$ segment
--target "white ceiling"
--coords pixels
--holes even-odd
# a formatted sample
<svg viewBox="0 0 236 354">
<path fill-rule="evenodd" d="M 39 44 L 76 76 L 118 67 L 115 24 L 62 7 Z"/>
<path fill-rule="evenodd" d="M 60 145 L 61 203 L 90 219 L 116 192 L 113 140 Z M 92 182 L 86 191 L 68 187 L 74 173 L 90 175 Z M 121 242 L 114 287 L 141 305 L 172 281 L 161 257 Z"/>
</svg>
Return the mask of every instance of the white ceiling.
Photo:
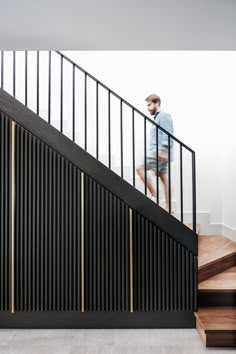
<svg viewBox="0 0 236 354">
<path fill-rule="evenodd" d="M 236 0 L 104 0 L 0 0 L 0 49 L 7 50 L 33 50 L 37 49 L 42 50 L 54 49 L 67 50 L 201 50 L 236 50 Z"/>
</svg>

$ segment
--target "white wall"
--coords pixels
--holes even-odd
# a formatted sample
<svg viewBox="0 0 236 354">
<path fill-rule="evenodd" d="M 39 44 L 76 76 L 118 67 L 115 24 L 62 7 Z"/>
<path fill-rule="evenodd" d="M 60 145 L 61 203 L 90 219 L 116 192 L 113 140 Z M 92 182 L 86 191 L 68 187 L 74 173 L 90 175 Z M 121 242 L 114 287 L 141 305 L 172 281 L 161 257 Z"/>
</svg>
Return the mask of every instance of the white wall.
<svg viewBox="0 0 236 354">
<path fill-rule="evenodd" d="M 236 115 L 236 109 L 234 103 L 236 72 L 235 66 L 236 58 L 236 52 L 205 52 L 197 51 L 193 52 L 169 51 L 164 52 L 152 51 L 78 51 L 65 53 L 85 69 L 146 114 L 146 104 L 144 100 L 149 93 L 156 93 L 161 96 L 163 109 L 171 113 L 174 123 L 176 136 L 196 151 L 197 175 L 197 209 L 199 213 L 210 212 L 210 223 L 224 223 L 232 228 L 236 228 L 234 213 L 234 208 L 236 197 L 235 179 L 236 175 L 235 158 L 236 147 L 233 135 L 234 120 Z M 113 169 L 119 173 L 120 143 L 119 130 L 119 107 L 114 99 L 114 109 L 112 113 L 112 137 L 113 141 L 112 154 L 112 161 Z M 71 93 L 72 81 L 70 65 L 64 64 L 65 71 L 64 84 L 64 91 L 66 95 L 64 103 L 64 115 L 67 120 L 64 126 L 64 133 L 71 137 Z M 60 60 L 55 56 L 54 61 L 52 99 L 53 105 L 52 122 L 55 127 L 59 128 L 60 107 L 59 102 L 60 93 L 59 86 Z M 77 74 L 78 83 L 76 87 L 77 96 L 76 107 L 76 142 L 83 147 L 83 100 L 82 96 L 83 88 L 83 78 Z M 90 90 L 88 97 L 88 128 L 90 132 L 88 140 L 88 151 L 95 156 L 95 106 L 90 102 L 94 102 L 94 85 L 89 81 Z M 99 118 L 102 124 L 100 131 L 100 151 L 103 162 L 107 164 L 106 150 L 107 146 L 107 127 L 106 96 L 101 89 L 100 98 L 103 102 L 99 114 Z M 129 167 L 131 156 L 130 136 L 131 128 L 130 111 L 124 112 L 124 150 L 125 178 L 130 181 L 131 173 Z M 41 57 L 40 74 L 41 78 L 40 91 L 44 98 L 40 103 L 40 115 L 47 119 L 47 56 L 44 52 Z M 142 140 L 143 130 L 142 119 L 137 126 L 136 138 L 140 142 L 136 149 L 137 163 L 142 160 L 143 155 Z M 185 174 L 187 185 L 185 192 L 185 211 L 191 211 L 189 194 L 190 190 L 190 170 Z M 35 81 L 31 78 L 29 83 L 30 89 L 28 101 L 32 109 L 35 109 Z M 17 53 L 22 57 L 19 64 L 21 75 L 18 79 L 18 92 L 20 96 L 24 77 L 23 72 L 23 53 Z M 176 177 L 174 184 L 174 194 L 179 206 L 177 175 L 177 154 L 173 177 Z M 30 56 L 35 60 L 34 52 Z M 8 91 L 12 89 L 9 84 Z M 33 63 L 31 70 L 33 75 Z M 5 62 L 9 62 L 10 57 Z M 7 79 L 5 74 L 6 85 Z M 10 74 L 8 80 L 10 82 Z"/>
<path fill-rule="evenodd" d="M 223 225 L 226 226 L 225 230 L 230 229 L 236 230 L 236 135 L 235 137 L 236 129 L 236 117 L 235 110 L 236 112 L 235 102 L 236 82 L 234 65 L 235 61 L 235 53 L 231 53 L 228 58 L 228 68 L 232 68 L 232 70 L 228 69 L 224 71 L 228 81 L 231 82 L 231 86 L 229 88 L 225 87 L 227 93 L 227 97 L 225 102 L 224 127 L 225 127 L 222 131 L 222 201 L 222 211 L 223 209 L 222 217 Z M 229 230 L 229 234 L 233 236 L 232 237 L 236 242 L 236 234 Z"/>
</svg>

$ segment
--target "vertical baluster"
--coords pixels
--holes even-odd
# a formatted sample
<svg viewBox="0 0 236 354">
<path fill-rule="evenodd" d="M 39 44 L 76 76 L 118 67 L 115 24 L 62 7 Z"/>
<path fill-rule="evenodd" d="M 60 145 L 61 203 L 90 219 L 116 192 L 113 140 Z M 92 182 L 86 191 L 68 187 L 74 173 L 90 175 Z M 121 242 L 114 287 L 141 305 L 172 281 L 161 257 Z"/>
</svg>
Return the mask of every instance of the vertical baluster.
<svg viewBox="0 0 236 354">
<path fill-rule="evenodd" d="M 181 215 L 181 222 L 183 222 L 183 147 L 181 143 L 180 146 L 180 199 Z"/>
<path fill-rule="evenodd" d="M 132 108 L 132 143 L 133 149 L 132 147 L 133 159 L 133 185 L 135 188 L 135 132 L 134 115 L 134 108 Z"/>
<path fill-rule="evenodd" d="M 4 86 L 4 51 L 1 51 L 1 87 L 3 90 Z"/>
<path fill-rule="evenodd" d="M 84 101 L 85 107 L 85 124 L 84 133 L 85 135 L 84 140 L 85 138 L 84 144 L 84 148 L 87 152 L 87 75 L 85 72 L 85 98 L 84 96 L 85 102 Z"/>
<path fill-rule="evenodd" d="M 75 140 L 75 66 L 73 63 L 73 95 L 72 93 L 73 97 L 72 99 L 73 103 L 71 104 L 73 104 L 73 108 L 72 112 L 73 118 L 73 143 Z"/>
<path fill-rule="evenodd" d="M 145 195 L 147 195 L 147 159 L 146 157 L 147 153 L 146 149 L 147 151 L 146 140 L 146 118 L 144 118 L 144 179 L 145 191 Z"/>
<path fill-rule="evenodd" d="M 60 120 L 60 131 L 63 132 L 63 58 L 61 55 L 61 89 L 60 106 L 60 111 L 61 115 Z"/>
<path fill-rule="evenodd" d="M 13 96 L 15 97 L 16 81 L 16 54 L 14 50 L 13 52 Z"/>
<path fill-rule="evenodd" d="M 37 115 L 39 115 L 39 51 L 37 51 Z"/>
<path fill-rule="evenodd" d="M 170 158 L 171 154 L 170 137 L 170 135 L 168 135 L 168 187 L 169 203 L 169 213 L 171 213 L 171 163 Z"/>
<path fill-rule="evenodd" d="M 99 120 L 98 103 L 98 81 L 96 81 L 96 158 L 99 159 Z"/>
<path fill-rule="evenodd" d="M 108 94 L 108 158 L 109 168 L 111 168 L 111 102 L 110 98 L 111 94 L 109 89 Z"/>
<path fill-rule="evenodd" d="M 193 231 L 196 232 L 196 179 L 195 156 L 195 152 L 192 152 L 192 196 L 193 214 Z"/>
<path fill-rule="evenodd" d="M 51 51 L 49 51 L 49 63 L 48 63 L 49 65 L 48 70 L 49 68 L 48 77 L 48 122 L 50 125 L 51 121 Z"/>
<path fill-rule="evenodd" d="M 157 170 L 156 177 L 156 196 L 157 194 L 156 201 L 158 205 L 159 203 L 159 145 L 158 147 L 159 141 L 159 129 L 157 125 L 156 128 L 156 158 L 156 172 Z"/>
<path fill-rule="evenodd" d="M 27 106 L 28 102 L 27 103 L 28 99 L 27 101 L 28 95 L 28 54 L 26 50 L 25 52 L 25 106 Z"/>
<path fill-rule="evenodd" d="M 123 106 L 122 102 L 123 102 L 121 98 L 120 103 L 120 130 L 121 146 L 121 176 L 123 179 Z"/>
</svg>

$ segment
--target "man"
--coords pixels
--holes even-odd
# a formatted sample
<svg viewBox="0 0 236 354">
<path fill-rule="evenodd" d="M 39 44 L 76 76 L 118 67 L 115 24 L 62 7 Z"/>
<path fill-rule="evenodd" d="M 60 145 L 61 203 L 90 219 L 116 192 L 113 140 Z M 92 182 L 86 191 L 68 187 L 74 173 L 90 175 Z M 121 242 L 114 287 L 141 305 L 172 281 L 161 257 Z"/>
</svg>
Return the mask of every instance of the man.
<svg viewBox="0 0 236 354">
<path fill-rule="evenodd" d="M 156 143 L 156 139 L 157 127 L 152 124 L 151 131 L 149 147 L 147 151 L 147 157 L 146 164 L 147 170 L 151 170 L 157 175 L 157 157 L 158 159 L 158 176 L 161 180 L 164 185 L 165 195 L 165 208 L 168 212 L 169 208 L 169 199 L 168 176 L 168 149 L 170 148 L 170 161 L 174 160 L 173 159 L 173 141 L 174 140 L 170 139 L 170 147 L 168 145 L 168 135 L 160 129 L 158 129 L 158 149 Z M 154 117 L 154 121 L 161 127 L 173 135 L 173 131 L 174 133 L 172 118 L 170 114 L 166 112 L 161 110 L 161 100 L 159 96 L 155 94 L 150 94 L 145 100 L 147 103 L 147 108 L 150 114 Z M 157 196 L 157 192 L 151 177 L 147 171 L 147 187 L 154 198 L 158 197 Z M 145 181 L 145 177 L 144 164 L 137 166 L 137 171 L 143 182 Z"/>
</svg>

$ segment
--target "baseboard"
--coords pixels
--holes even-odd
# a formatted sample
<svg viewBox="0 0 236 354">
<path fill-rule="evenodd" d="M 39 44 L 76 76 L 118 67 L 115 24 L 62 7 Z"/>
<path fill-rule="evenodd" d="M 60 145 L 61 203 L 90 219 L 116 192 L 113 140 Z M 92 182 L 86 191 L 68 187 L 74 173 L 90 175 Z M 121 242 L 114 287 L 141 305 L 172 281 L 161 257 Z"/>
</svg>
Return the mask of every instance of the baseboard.
<svg viewBox="0 0 236 354">
<path fill-rule="evenodd" d="M 158 312 L 147 312 L 84 312 L 16 312 L 12 314 L 9 312 L 1 312 L 0 319 L 0 328 L 8 328 L 41 329 L 39 328 L 56 329 L 62 328 L 69 329 L 110 329 L 147 328 L 196 328 L 196 323 L 193 311 L 184 311 L 166 312 L 162 311 Z"/>
<path fill-rule="evenodd" d="M 224 224 L 222 224 L 222 235 L 223 235 L 229 238 L 233 241 L 236 242 L 236 230 Z"/>
<path fill-rule="evenodd" d="M 224 236 L 235 242 L 236 242 L 236 230 L 222 223 L 223 224 L 217 223 L 212 223 L 208 224 L 200 224 L 200 235 L 209 235 L 220 236 Z"/>
<path fill-rule="evenodd" d="M 219 236 L 223 235 L 222 232 L 222 224 L 218 223 L 214 223 L 204 224 L 200 223 L 200 235 L 210 235 Z"/>
</svg>

